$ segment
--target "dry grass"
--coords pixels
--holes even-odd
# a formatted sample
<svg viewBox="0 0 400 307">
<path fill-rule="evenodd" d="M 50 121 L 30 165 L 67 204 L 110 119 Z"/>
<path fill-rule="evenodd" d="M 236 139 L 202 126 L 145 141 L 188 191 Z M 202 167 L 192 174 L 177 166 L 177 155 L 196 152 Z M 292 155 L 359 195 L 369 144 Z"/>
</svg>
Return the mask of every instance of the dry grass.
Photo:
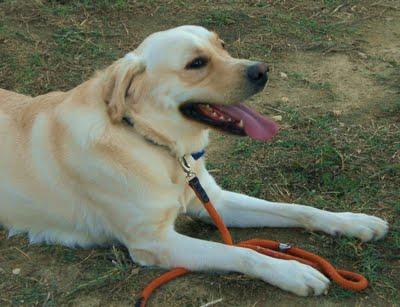
<svg viewBox="0 0 400 307">
<path fill-rule="evenodd" d="M 247 139 L 213 135 L 213 144 L 208 153 L 209 168 L 224 187 L 272 200 L 310 204 L 335 211 L 348 210 L 373 214 L 386 218 L 391 224 L 390 233 L 384 241 L 363 244 L 353 239 L 329 237 L 319 233 L 286 229 L 263 229 L 233 230 L 234 238 L 262 237 L 292 242 L 331 259 L 338 266 L 361 272 L 369 278 L 371 285 L 364 293 L 351 293 L 333 286 L 328 295 L 320 298 L 298 298 L 256 280 L 240 275 L 192 274 L 173 282 L 156 293 L 149 305 L 176 306 L 197 306 L 222 298 L 217 306 L 305 305 L 309 306 L 354 305 L 386 306 L 398 304 L 400 283 L 400 192 L 400 73 L 400 30 L 398 1 L 212 1 L 88 1 L 7 1 L 0 1 L 0 87 L 34 95 L 57 89 L 66 90 L 80 83 L 98 69 L 137 46 L 144 37 L 155 31 L 186 23 L 204 25 L 219 32 L 234 55 L 261 59 L 272 64 L 271 81 L 267 90 L 252 100 L 253 105 L 266 114 L 282 116 L 280 135 L 271 143 L 258 143 Z M 28 245 L 24 235 L 6 240 L 6 231 L 0 231 L 0 305 L 79 305 L 83 306 L 130 305 L 145 284 L 162 271 L 154 268 L 140 268 L 131 263 L 123 247 L 87 250 L 71 249 L 58 246 Z M 180 231 L 199 238 L 219 240 L 215 229 L 181 217 L 177 226 Z M 18 275 L 11 273 L 16 268 L 22 269 Z"/>
</svg>

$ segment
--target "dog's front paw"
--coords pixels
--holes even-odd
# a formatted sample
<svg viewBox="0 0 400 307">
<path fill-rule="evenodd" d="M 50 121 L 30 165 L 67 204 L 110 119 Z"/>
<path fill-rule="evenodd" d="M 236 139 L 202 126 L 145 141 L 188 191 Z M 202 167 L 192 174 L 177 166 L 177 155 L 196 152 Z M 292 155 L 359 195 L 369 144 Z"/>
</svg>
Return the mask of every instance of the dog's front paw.
<svg viewBox="0 0 400 307">
<path fill-rule="evenodd" d="M 388 223 L 384 220 L 377 217 L 364 214 L 346 212 L 344 213 L 335 213 L 335 222 L 331 224 L 328 223 L 326 228 L 327 232 L 333 235 L 343 235 L 355 237 L 365 242 L 372 240 L 377 240 L 381 239 L 385 236 L 388 231 Z"/>
<path fill-rule="evenodd" d="M 324 275 L 312 267 L 293 260 L 289 261 L 276 259 L 276 262 L 272 266 L 268 265 L 268 270 L 267 268 L 261 272 L 261 278 L 265 281 L 284 290 L 288 291 L 300 296 L 306 296 L 326 294 L 328 290 L 330 282 Z"/>
</svg>

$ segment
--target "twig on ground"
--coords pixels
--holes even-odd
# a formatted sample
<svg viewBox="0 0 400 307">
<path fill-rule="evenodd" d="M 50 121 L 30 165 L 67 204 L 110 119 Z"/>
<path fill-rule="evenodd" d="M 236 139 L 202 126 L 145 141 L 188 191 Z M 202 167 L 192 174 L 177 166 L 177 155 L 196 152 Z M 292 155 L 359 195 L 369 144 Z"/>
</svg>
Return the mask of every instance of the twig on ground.
<svg viewBox="0 0 400 307">
<path fill-rule="evenodd" d="M 337 12 L 343 7 L 347 4 L 341 4 L 337 6 L 331 13 L 331 14 L 335 14 Z"/>
<path fill-rule="evenodd" d="M 216 300 L 215 300 L 202 305 L 200 306 L 202 307 L 206 307 L 214 305 L 218 303 L 222 302 L 223 299 L 221 298 Z"/>
<path fill-rule="evenodd" d="M 17 247 L 14 247 L 15 251 L 16 250 L 28 259 L 31 260 L 30 256 L 21 250 Z"/>
</svg>

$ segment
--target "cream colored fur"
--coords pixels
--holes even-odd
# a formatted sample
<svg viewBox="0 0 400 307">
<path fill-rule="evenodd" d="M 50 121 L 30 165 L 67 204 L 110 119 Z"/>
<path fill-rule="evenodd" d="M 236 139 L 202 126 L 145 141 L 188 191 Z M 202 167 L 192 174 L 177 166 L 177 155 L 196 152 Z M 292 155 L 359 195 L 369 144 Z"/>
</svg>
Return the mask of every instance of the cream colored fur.
<svg viewBox="0 0 400 307">
<path fill-rule="evenodd" d="M 209 223 L 209 219 L 187 184 L 176 158 L 206 147 L 208 142 L 208 127 L 184 118 L 178 110 L 178 106 L 188 100 L 215 103 L 236 103 L 254 94 L 246 86 L 244 72 L 250 61 L 232 58 L 222 47 L 216 34 L 199 27 L 185 26 L 150 35 L 138 48 L 82 84 L 67 92 L 55 92 L 33 98 L 0 89 L 0 223 L 10 229 L 10 235 L 27 232 L 31 243 L 44 242 L 84 247 L 121 241 L 128 248 L 134 260 L 142 264 L 158 265 L 164 267 L 185 267 L 191 270 L 215 270 L 236 271 L 251 275 L 299 295 L 322 294 L 328 289 L 329 281 L 321 274 L 312 268 L 294 261 L 285 261 L 261 256 L 250 250 L 191 238 L 177 233 L 173 225 L 178 214 L 185 213 Z M 222 190 L 207 171 L 203 158 L 198 161 L 191 161 L 205 188 L 228 226 L 245 227 L 265 226 L 282 227 L 304 227 L 333 234 L 342 234 L 357 237 L 364 241 L 382 238 L 387 232 L 387 223 L 378 218 L 361 214 L 328 212 L 305 206 L 273 203 L 240 194 Z M 186 71 L 185 64 L 200 54 L 210 58 L 210 63 L 204 70 Z M 130 116 L 135 124 L 133 128 L 123 123 L 123 116 Z M 147 138 L 163 146 L 153 145 Z"/>
</svg>

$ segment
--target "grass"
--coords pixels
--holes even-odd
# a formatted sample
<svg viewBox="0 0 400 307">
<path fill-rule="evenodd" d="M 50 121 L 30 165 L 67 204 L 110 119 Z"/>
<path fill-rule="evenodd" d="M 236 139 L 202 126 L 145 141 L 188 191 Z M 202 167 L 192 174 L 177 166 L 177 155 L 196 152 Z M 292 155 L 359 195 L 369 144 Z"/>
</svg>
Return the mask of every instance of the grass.
<svg viewBox="0 0 400 307">
<path fill-rule="evenodd" d="M 200 273 L 181 278 L 158 291 L 152 300 L 152 305 L 175 306 L 198 306 L 219 298 L 223 299 L 221 306 L 308 305 L 356 305 L 385 306 L 398 304 L 400 283 L 400 219 L 400 141 L 399 58 L 384 54 L 385 47 L 371 50 L 368 29 L 379 29 L 399 34 L 398 12 L 393 1 L 324 1 L 167 1 L 88 1 L 33 1 L 8 0 L 0 2 L 0 87 L 32 95 L 40 94 L 52 90 L 67 90 L 87 79 L 97 69 L 104 67 L 126 52 L 133 49 L 150 33 L 180 24 L 201 24 L 217 31 L 227 43 L 229 49 L 234 56 L 263 59 L 271 64 L 271 80 L 268 90 L 250 101 L 264 113 L 282 116 L 280 135 L 272 142 L 266 143 L 214 134 L 208 157 L 208 167 L 223 187 L 270 200 L 309 204 L 322 209 L 362 212 L 384 217 L 390 222 L 391 230 L 385 241 L 365 243 L 349 238 L 336 238 L 303 230 L 279 229 L 232 229 L 233 236 L 238 239 L 262 237 L 291 242 L 324 256 L 339 266 L 363 273 L 370 281 L 370 287 L 362 293 L 352 293 L 333 286 L 328 295 L 320 298 L 298 298 L 256 280 L 236 274 L 221 275 Z M 121 247 L 85 250 L 43 245 L 30 246 L 24 235 L 6 240 L 6 230 L 0 230 L 0 300 L 2 305 L 132 305 L 143 286 L 163 271 L 156 268 L 140 268 L 130 261 L 127 251 Z M 203 239 L 219 240 L 216 229 L 181 217 L 177 224 L 179 231 Z M 22 270 L 17 276 L 11 272 L 16 267 Z M 286 72 L 287 78 L 281 78 L 279 72 Z M 367 55 L 360 60 L 359 51 Z"/>
</svg>

